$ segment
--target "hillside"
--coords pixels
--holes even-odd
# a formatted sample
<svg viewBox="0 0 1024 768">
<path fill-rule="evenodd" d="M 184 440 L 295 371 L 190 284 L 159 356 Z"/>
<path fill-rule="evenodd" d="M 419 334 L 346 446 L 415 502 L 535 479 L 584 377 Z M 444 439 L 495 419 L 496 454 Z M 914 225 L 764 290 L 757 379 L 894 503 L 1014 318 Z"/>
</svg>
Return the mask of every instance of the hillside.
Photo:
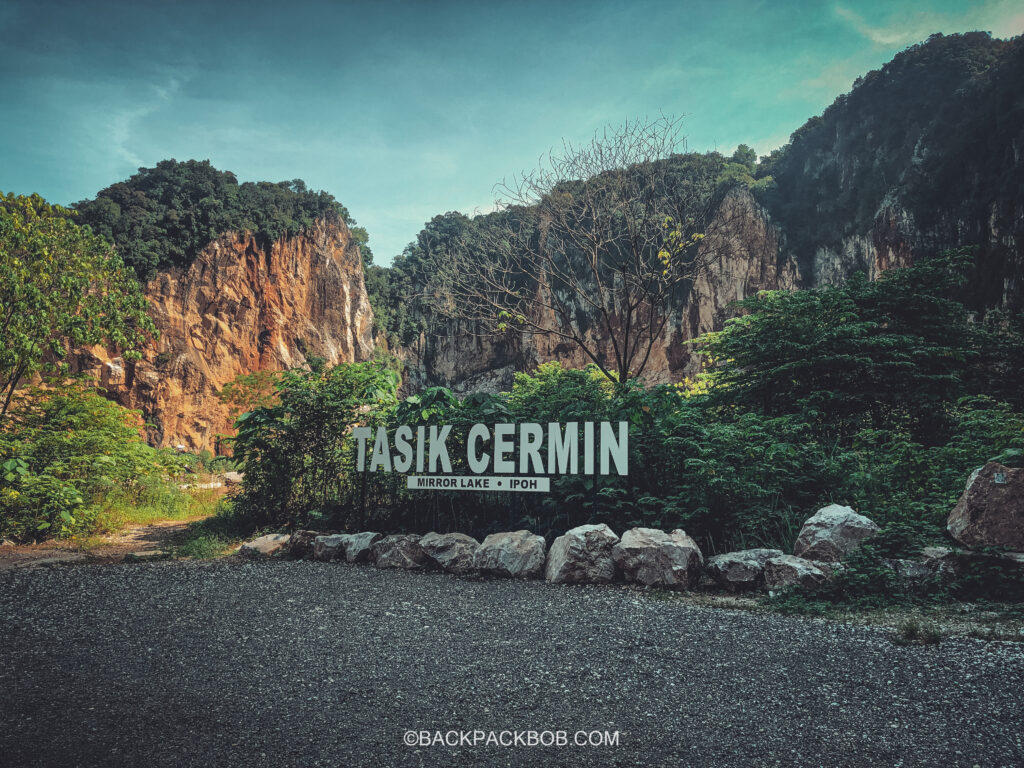
<svg viewBox="0 0 1024 768">
<path fill-rule="evenodd" d="M 511 217 L 536 220 L 531 208 L 504 210 L 473 218 L 452 211 L 433 218 L 388 269 L 370 265 L 366 234 L 330 194 L 310 191 L 301 181 L 245 183 L 205 162 L 168 160 L 77 204 L 80 221 L 111 240 L 145 284 L 162 337 L 139 365 L 121 368 L 114 354 L 85 353 L 79 367 L 94 369 L 119 400 L 145 411 L 154 441 L 212 448 L 213 436 L 228 430 L 230 419 L 213 398 L 235 375 L 299 364 L 309 353 L 334 361 L 367 359 L 375 348 L 391 351 L 405 363 L 407 390 L 442 384 L 462 391 L 507 389 L 514 373 L 553 359 L 578 367 L 589 362 L 579 349 L 554 335 L 508 331 L 497 335 L 453 317 L 445 270 L 452 251 L 459 249 L 483 260 Z M 1022 239 L 1024 224 L 1024 40 L 998 41 L 984 33 L 932 37 L 856 81 L 851 91 L 793 133 L 789 144 L 760 159 L 743 145 L 730 157 L 718 153 L 674 155 L 665 160 L 666 205 L 674 189 L 686 189 L 710 236 L 700 247 L 718 250 L 714 264 L 672 297 L 667 324 L 653 349 L 643 378 L 652 382 L 678 380 L 697 371 L 700 363 L 688 341 L 722 326 L 736 301 L 766 289 L 808 287 L 841 282 L 857 271 L 876 277 L 881 271 L 954 246 L 978 246 L 965 298 L 976 309 L 1024 310 Z M 578 312 L 599 355 L 610 354 L 611 338 L 581 305 Z M 586 179 L 561 184 L 559 194 L 572 194 Z M 556 318 L 538 315 L 534 320 L 555 330 Z"/>
<path fill-rule="evenodd" d="M 654 381 L 678 379 L 696 369 L 686 341 L 721 325 L 732 301 L 765 288 L 823 285 L 841 281 L 859 270 L 874 278 L 887 267 L 910 264 L 918 257 L 962 244 L 979 247 L 967 299 L 976 308 L 1024 309 L 1021 247 L 1024 218 L 1024 169 L 1019 152 L 1024 138 L 1024 39 L 994 40 L 986 32 L 934 37 L 899 54 L 882 68 L 857 79 L 852 90 L 796 131 L 787 145 L 752 164 L 744 146 L 728 159 L 717 153 L 679 155 L 663 161 L 705 191 L 709 227 L 722 229 L 726 213 L 730 230 L 741 235 L 705 284 L 696 284 L 671 307 L 672 318 L 646 377 Z M 453 247 L 469 248 L 486 260 L 488 234 L 504 226 L 500 212 L 471 219 L 457 212 L 436 216 L 388 269 L 371 267 L 367 281 L 383 334 L 410 366 L 417 384 L 444 384 L 466 389 L 509 385 L 512 373 L 555 358 L 576 365 L 585 362 L 575 350 L 545 336 L 481 337 L 479 330 L 451 320 L 443 310 L 446 286 L 438 278 Z"/>
</svg>

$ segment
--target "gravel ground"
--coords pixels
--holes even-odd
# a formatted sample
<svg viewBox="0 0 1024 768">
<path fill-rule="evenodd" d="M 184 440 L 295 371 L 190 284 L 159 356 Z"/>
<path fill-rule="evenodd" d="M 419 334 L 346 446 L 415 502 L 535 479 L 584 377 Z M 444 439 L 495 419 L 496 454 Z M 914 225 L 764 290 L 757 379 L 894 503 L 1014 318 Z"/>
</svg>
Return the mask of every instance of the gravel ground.
<svg viewBox="0 0 1024 768">
<path fill-rule="evenodd" d="M 957 638 L 929 647 L 895 647 L 889 630 L 696 606 L 615 587 L 555 587 L 536 582 L 484 581 L 311 562 L 224 561 L 64 567 L 0 573 L 0 765 L 21 766 L 552 766 L 1024 766 L 1024 645 Z M 405 746 L 409 730 L 458 731 L 564 731 L 568 746 Z M 573 746 L 578 730 L 618 733 L 618 745 Z"/>
</svg>

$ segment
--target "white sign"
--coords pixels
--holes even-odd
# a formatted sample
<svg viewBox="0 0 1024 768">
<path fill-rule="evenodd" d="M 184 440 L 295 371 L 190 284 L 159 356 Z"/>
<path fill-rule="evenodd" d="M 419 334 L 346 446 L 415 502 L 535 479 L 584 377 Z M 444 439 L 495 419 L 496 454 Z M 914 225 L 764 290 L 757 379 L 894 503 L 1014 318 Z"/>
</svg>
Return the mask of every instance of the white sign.
<svg viewBox="0 0 1024 768">
<path fill-rule="evenodd" d="M 419 490 L 451 490 L 548 492 L 550 488 L 550 479 L 546 477 L 516 476 L 464 476 L 442 475 L 412 475 L 407 478 L 407 488 Z"/>
<path fill-rule="evenodd" d="M 352 433 L 357 442 L 357 471 L 415 473 L 406 480 L 409 489 L 502 491 L 549 491 L 549 475 L 628 475 L 628 422 L 555 422 L 544 425 L 537 423 L 474 424 L 467 434 L 465 464 L 474 475 L 454 475 L 447 443 L 452 426 L 399 426 L 390 433 L 384 428 L 356 427 Z"/>
</svg>

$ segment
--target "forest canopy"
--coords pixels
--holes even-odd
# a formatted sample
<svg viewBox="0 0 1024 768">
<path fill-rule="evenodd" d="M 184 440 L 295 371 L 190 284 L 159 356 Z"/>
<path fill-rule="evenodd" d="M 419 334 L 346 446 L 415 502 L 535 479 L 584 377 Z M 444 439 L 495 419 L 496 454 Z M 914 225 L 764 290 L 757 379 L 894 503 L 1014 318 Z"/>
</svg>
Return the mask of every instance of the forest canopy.
<svg viewBox="0 0 1024 768">
<path fill-rule="evenodd" d="M 319 218 L 338 218 L 351 226 L 355 224 L 345 207 L 327 192 L 310 190 L 301 179 L 278 182 L 239 182 L 233 173 L 215 169 L 209 161 L 190 160 L 181 162 L 172 159 L 159 162 L 154 168 L 143 168 L 128 180 L 114 184 L 99 192 L 95 199 L 78 202 L 73 207 L 79 211 L 78 221 L 113 243 L 125 264 L 132 267 L 141 282 L 147 282 L 158 270 L 189 265 L 202 248 L 225 232 L 247 230 L 268 240 L 299 233 Z M 353 232 L 357 242 L 365 245 L 365 229 Z"/>
</svg>

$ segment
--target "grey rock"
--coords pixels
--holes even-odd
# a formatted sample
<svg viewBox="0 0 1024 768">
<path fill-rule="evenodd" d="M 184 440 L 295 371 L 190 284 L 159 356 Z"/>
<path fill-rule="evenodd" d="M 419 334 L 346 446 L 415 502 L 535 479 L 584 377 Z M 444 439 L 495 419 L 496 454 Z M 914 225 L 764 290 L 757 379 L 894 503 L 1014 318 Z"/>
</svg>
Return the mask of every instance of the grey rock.
<svg viewBox="0 0 1024 768">
<path fill-rule="evenodd" d="M 387 568 L 420 569 L 426 567 L 429 561 L 419 542 L 421 537 L 409 534 L 399 534 L 384 537 L 372 545 L 374 561 L 378 567 Z"/>
<path fill-rule="evenodd" d="M 805 559 L 788 554 L 766 559 L 764 571 L 765 585 L 771 593 L 796 585 L 812 588 L 821 584 L 826 580 L 826 574 L 813 563 Z"/>
<path fill-rule="evenodd" d="M 221 475 L 224 485 L 231 486 L 241 485 L 244 478 L 244 473 L 233 471 L 228 471 Z"/>
<path fill-rule="evenodd" d="M 855 549 L 863 542 L 876 534 L 879 528 L 874 522 L 849 507 L 833 504 L 821 509 L 814 515 L 805 521 L 794 547 L 794 554 L 805 559 L 832 562 L 838 562 Z"/>
<path fill-rule="evenodd" d="M 474 558 L 474 568 L 482 573 L 509 578 L 538 578 L 543 574 L 546 555 L 546 544 L 543 538 L 526 530 L 510 532 L 501 532 L 487 536 L 476 552 Z"/>
<path fill-rule="evenodd" d="M 439 534 L 432 531 L 421 538 L 420 544 L 427 556 L 442 569 L 451 573 L 464 574 L 474 571 L 474 557 L 481 544 L 477 540 L 467 535 L 458 533 Z"/>
<path fill-rule="evenodd" d="M 271 534 L 259 537 L 249 542 L 242 544 L 239 550 L 239 554 L 248 557 L 268 557 L 282 552 L 289 545 L 290 537 L 288 534 L 280 533 L 278 534 Z"/>
<path fill-rule="evenodd" d="M 967 547 L 1000 547 L 1015 551 L 1024 551 L 1024 468 L 1011 468 L 995 462 L 991 462 L 972 473 L 964 492 L 947 519 L 947 529 L 955 540 Z"/>
<path fill-rule="evenodd" d="M 703 557 L 697 544 L 684 531 L 677 529 L 669 533 L 657 529 L 635 528 L 626 531 L 621 538 L 612 548 L 612 557 L 615 565 L 621 572 L 626 581 L 644 585 L 675 589 L 692 589 L 699 583 Z"/>
<path fill-rule="evenodd" d="M 342 543 L 345 562 L 356 564 L 372 563 L 374 559 L 373 545 L 384 538 L 380 532 L 361 532 L 353 534 L 346 534 Z"/>
<path fill-rule="evenodd" d="M 747 591 L 764 588 L 765 584 L 764 572 L 766 560 L 784 555 L 781 550 L 757 548 L 716 555 L 708 559 L 705 571 L 711 578 L 715 585 L 733 592 Z"/>
<path fill-rule="evenodd" d="M 333 535 L 319 535 L 314 539 L 313 552 L 313 560 L 328 562 L 344 558 L 343 545 L 347 536 L 340 534 L 335 534 Z"/>
<path fill-rule="evenodd" d="M 321 532 L 308 530 L 300 530 L 293 532 L 289 542 L 288 551 L 290 556 L 297 559 L 305 559 L 314 555 L 314 543 L 317 537 L 322 535 Z"/>
<path fill-rule="evenodd" d="M 577 526 L 555 539 L 548 553 L 545 574 L 546 581 L 553 583 L 606 583 L 614 580 L 616 573 L 615 562 L 612 555 L 612 549 L 620 538 L 605 524 Z"/>
</svg>

